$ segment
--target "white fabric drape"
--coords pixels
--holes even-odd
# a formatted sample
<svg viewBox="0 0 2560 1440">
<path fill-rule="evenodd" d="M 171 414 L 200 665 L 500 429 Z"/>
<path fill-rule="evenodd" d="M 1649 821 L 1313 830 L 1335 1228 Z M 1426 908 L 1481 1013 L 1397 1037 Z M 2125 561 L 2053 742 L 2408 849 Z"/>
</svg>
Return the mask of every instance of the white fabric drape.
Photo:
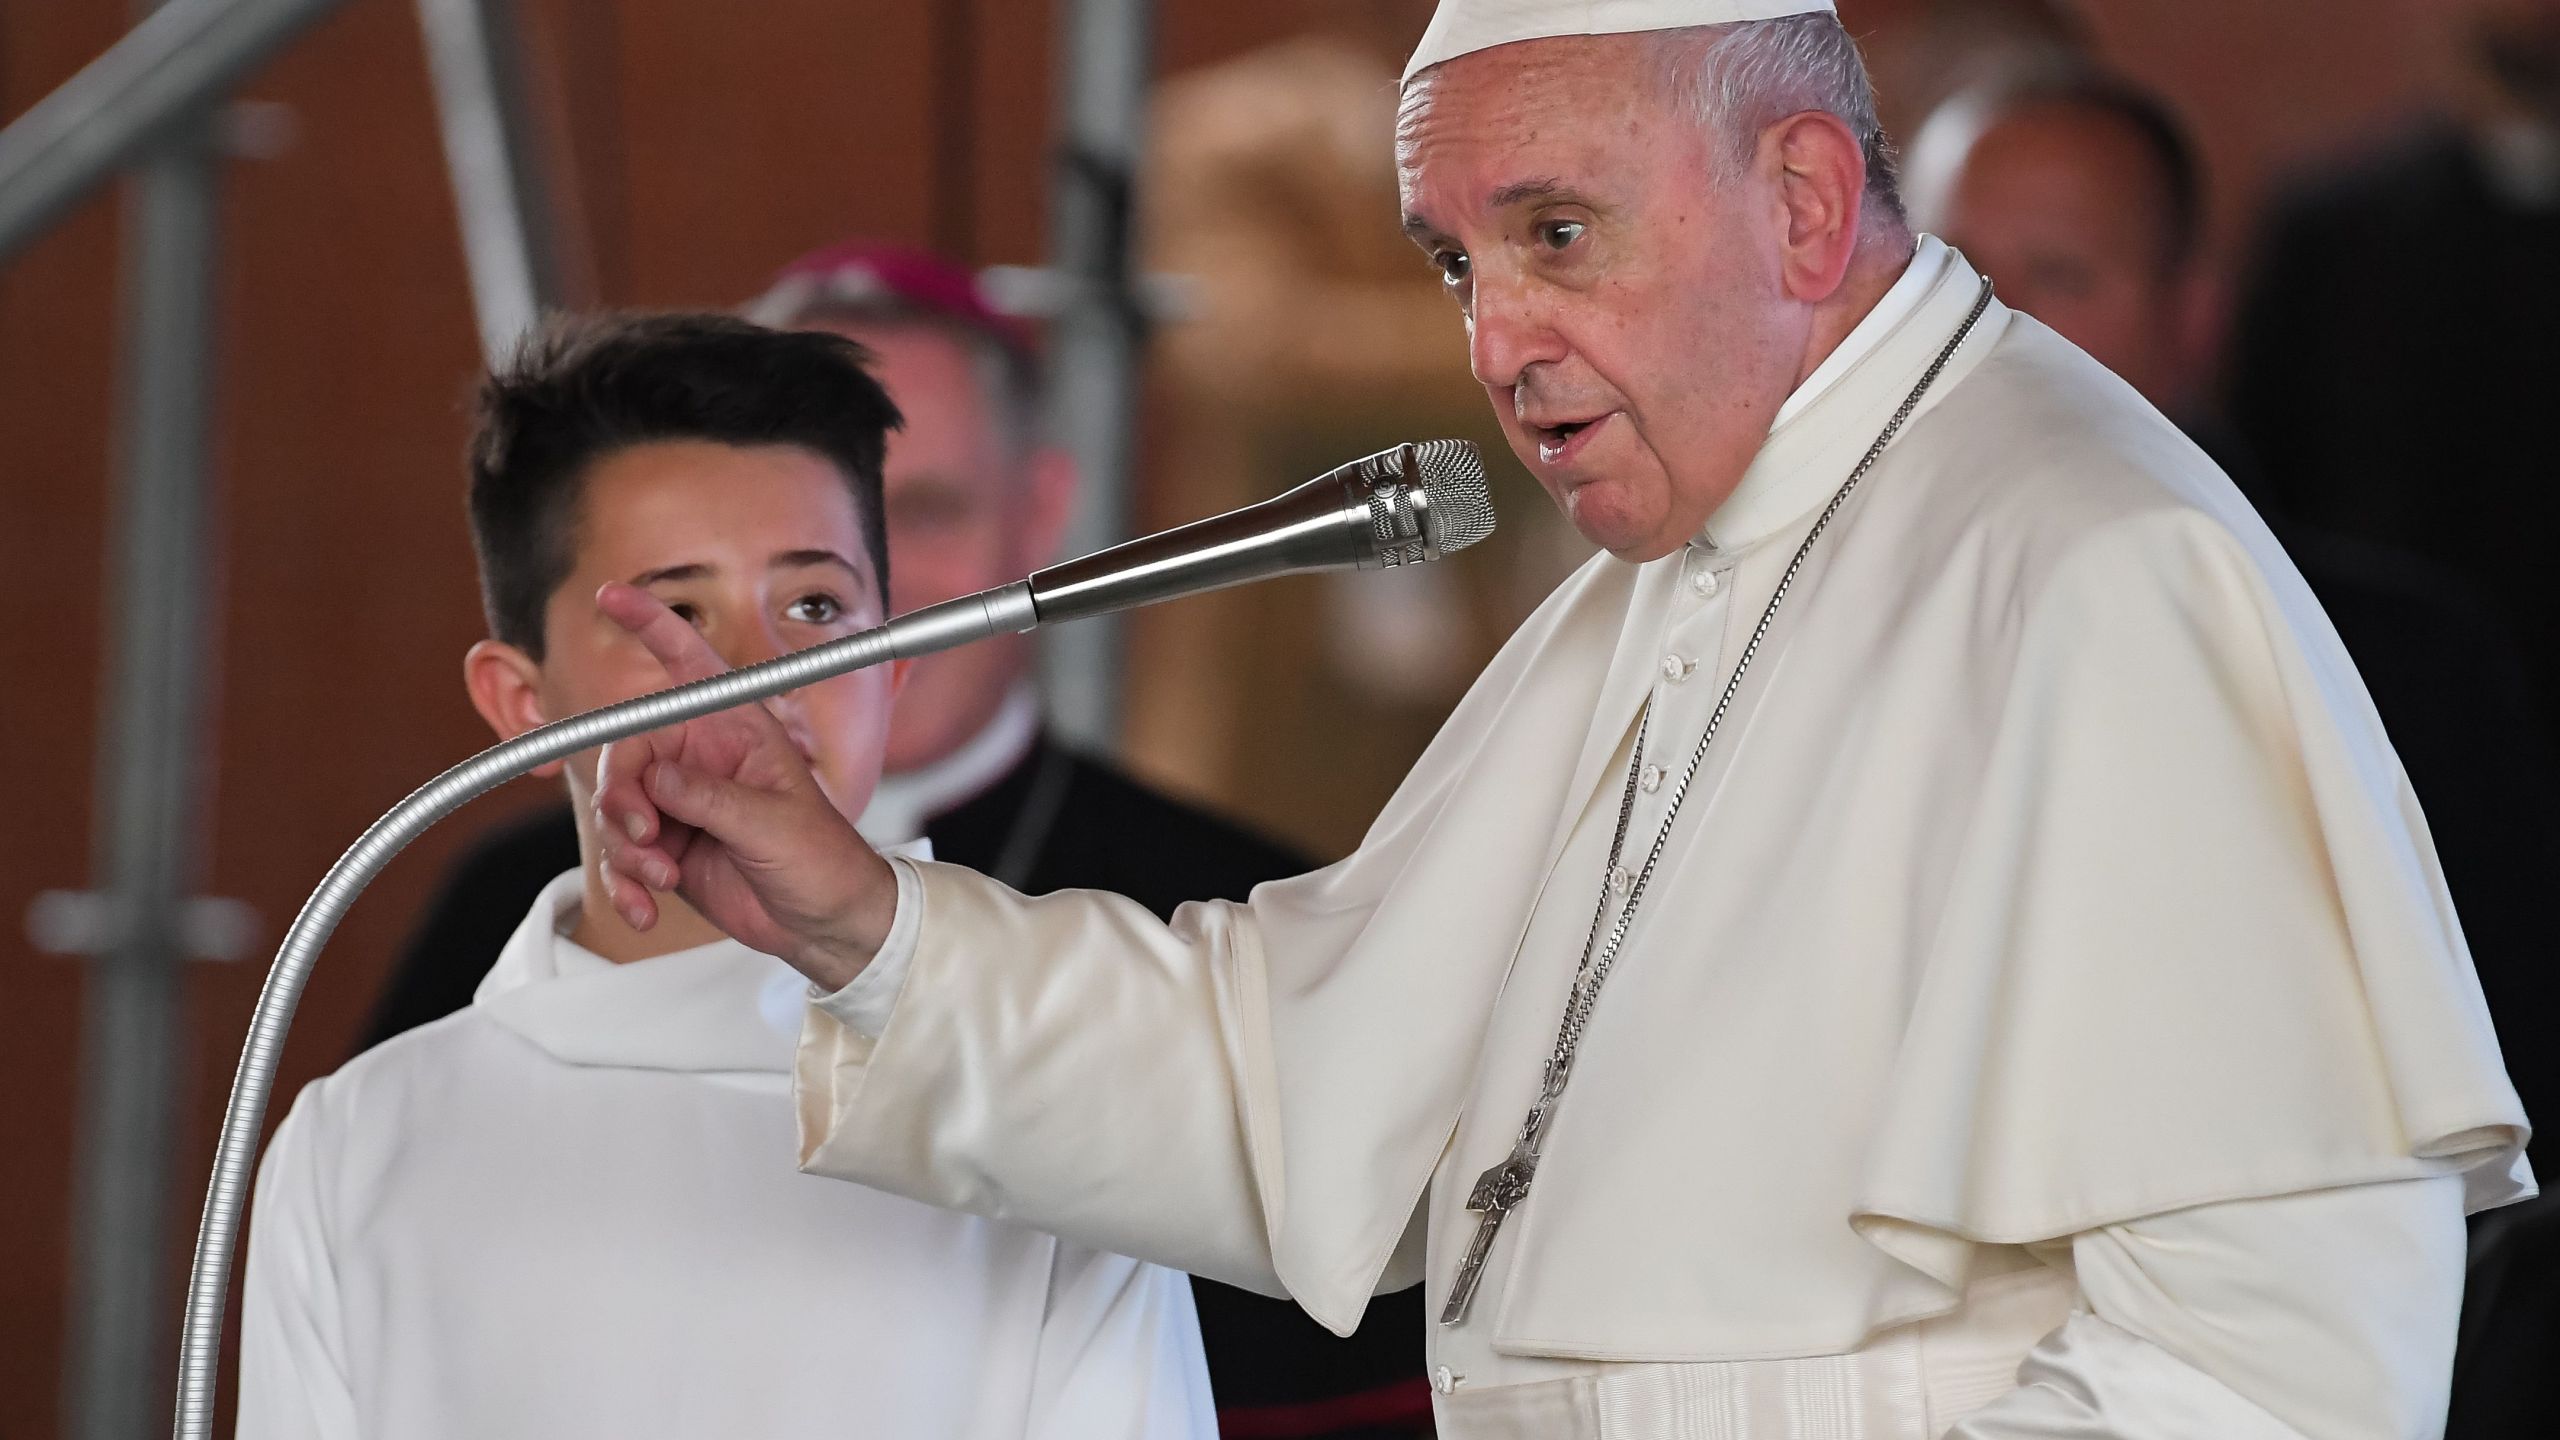
<svg viewBox="0 0 2560 1440">
<path fill-rule="evenodd" d="M 2524 1130 L 2415 800 L 2337 638 L 2269 534 L 2207 459 L 2127 388 L 2040 325 L 1993 303 L 1809 562 L 1727 721 L 1589 1032 L 1529 1203 L 1506 1226 L 1468 1324 L 1434 1334 L 1435 1360 L 1707 1364 L 1845 1356 L 1915 1321 L 1962 1321 L 1975 1280 L 2024 1265 L 2026 1249 L 2198 1207 L 2455 1176 L 2471 1209 L 2530 1194 Z M 948 866 L 915 866 L 916 950 L 877 1039 L 814 1009 L 798 1072 L 805 1165 L 1291 1294 L 1327 1324 L 1346 1327 L 1372 1289 L 1426 1273 L 1436 1302 L 1473 1225 L 1465 1190 L 1508 1147 L 1544 1057 L 1589 917 L 1639 706 L 1667 683 L 1665 652 L 1701 564 L 1696 548 L 1641 567 L 1600 557 L 1560 589 L 1487 670 L 1352 857 L 1234 904 L 1191 905 L 1169 927 L 1105 895 L 1023 898 Z M 1718 687 L 1811 520 L 1975 303 L 1980 278 L 1953 256 L 1924 298 L 1772 437 L 1705 537 L 1725 593 L 1719 670 L 1676 683 Z M 1685 759 L 1693 734 L 1656 734 L 1656 753 Z"/>
<path fill-rule="evenodd" d="M 846 1405 L 858 1403 L 884 1434 L 1008 1440 L 1203 1440 L 1216 1432 L 1187 1282 L 1154 1266 L 793 1171 L 787 1075 L 805 987 L 781 963 L 727 943 L 617 966 L 565 941 L 554 928 L 578 901 L 579 874 L 550 886 L 468 1010 L 385 1044 L 304 1091 L 270 1145 L 253 1203 L 242 1336 L 240 1435 L 261 1440 L 756 1436 L 763 1440 L 844 1436 Z"/>
</svg>

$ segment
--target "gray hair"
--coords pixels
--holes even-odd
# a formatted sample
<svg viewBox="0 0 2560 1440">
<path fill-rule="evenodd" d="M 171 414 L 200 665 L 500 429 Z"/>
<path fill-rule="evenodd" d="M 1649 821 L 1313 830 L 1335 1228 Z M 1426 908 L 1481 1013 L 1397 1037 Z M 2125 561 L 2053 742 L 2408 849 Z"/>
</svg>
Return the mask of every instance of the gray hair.
<svg viewBox="0 0 2560 1440">
<path fill-rule="evenodd" d="M 1866 167 L 1866 193 L 1894 218 L 1901 217 L 1896 150 L 1878 120 L 1874 90 L 1858 46 L 1832 13 L 1816 12 L 1769 19 L 1660 31 L 1648 37 L 1660 82 L 1692 117 L 1726 140 L 1723 162 L 1729 176 L 1749 165 L 1761 130 L 1787 116 L 1813 110 L 1841 119 L 1858 140 Z"/>
</svg>

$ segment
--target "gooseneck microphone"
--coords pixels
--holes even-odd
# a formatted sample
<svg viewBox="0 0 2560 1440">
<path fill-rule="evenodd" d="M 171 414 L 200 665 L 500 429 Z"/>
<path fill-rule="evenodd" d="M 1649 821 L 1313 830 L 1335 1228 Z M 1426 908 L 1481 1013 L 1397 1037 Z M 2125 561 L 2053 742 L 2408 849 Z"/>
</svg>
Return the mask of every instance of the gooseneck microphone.
<svg viewBox="0 0 2560 1440">
<path fill-rule="evenodd" d="M 1373 569 L 1416 564 L 1465 548 L 1488 536 L 1495 524 L 1480 455 L 1468 441 L 1442 440 L 1400 446 L 1354 461 L 1270 499 L 1057 565 L 1006 586 L 910 612 L 880 629 L 898 658 L 909 658 L 982 637 L 1086 618 L 1283 575 L 1333 569 Z"/>
<path fill-rule="evenodd" d="M 353 900 L 393 857 L 427 828 L 478 795 L 536 768 L 597 746 L 765 698 L 885 661 L 920 656 L 1000 633 L 1014 633 L 1286 574 L 1415 564 L 1468 547 L 1492 533 L 1494 520 L 1480 457 L 1471 443 L 1445 440 L 1399 446 L 1349 464 L 1266 501 L 1046 569 L 1022 581 L 909 613 L 879 627 L 760 664 L 554 722 L 480 753 L 423 786 L 382 817 L 335 863 L 289 927 L 257 1001 L 225 1114 L 190 1276 L 181 1350 L 175 1433 L 179 1440 L 209 1440 L 231 1260 L 254 1169 L 257 1142 L 286 1032 L 316 956 Z"/>
<path fill-rule="evenodd" d="M 1288 573 L 1335 568 L 1371 569 L 1414 564 L 1467 547 L 1491 533 L 1493 518 L 1480 457 L 1466 441 L 1442 440 L 1402 446 L 1353 462 L 1261 503 L 1108 549 L 1040 572 L 1027 581 L 1040 624 L 1077 619 Z"/>
</svg>

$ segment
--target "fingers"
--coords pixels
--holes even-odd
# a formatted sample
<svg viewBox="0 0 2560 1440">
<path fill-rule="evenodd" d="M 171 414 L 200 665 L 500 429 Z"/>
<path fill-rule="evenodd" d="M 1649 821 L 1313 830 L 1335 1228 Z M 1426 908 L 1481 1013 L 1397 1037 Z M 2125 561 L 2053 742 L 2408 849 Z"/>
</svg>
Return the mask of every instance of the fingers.
<svg viewBox="0 0 2560 1440">
<path fill-rule="evenodd" d="M 681 875 L 674 855 L 670 853 L 660 813 L 641 782 L 650 764 L 646 740 L 628 740 L 608 746 L 599 754 L 595 798 L 601 877 L 606 898 L 626 922 L 645 932 L 655 921 L 656 903 L 649 891 L 672 891 Z"/>
<path fill-rule="evenodd" d="M 633 635 L 661 663 L 674 683 L 684 684 L 722 674 L 729 669 L 701 634 L 654 596 L 634 586 L 612 581 L 600 588 L 596 599 L 600 612 Z"/>
<path fill-rule="evenodd" d="M 625 921 L 644 933 L 654 924 L 658 906 L 653 892 L 675 892 L 681 881 L 681 872 L 675 860 L 659 848 L 627 845 L 617 848 L 608 846 L 598 868 L 606 899 Z"/>
<path fill-rule="evenodd" d="M 651 594 L 630 585 L 614 582 L 600 587 L 597 597 L 598 610 L 637 639 L 659 663 L 673 685 L 687 684 L 728 673 L 731 668 L 700 633 Z M 737 707 L 659 734 L 712 737 L 714 746 L 734 747 L 741 757 L 760 748 L 789 747 L 788 733 L 770 710 L 760 705 Z M 661 758 L 677 752 L 663 742 L 651 752 Z"/>
<path fill-rule="evenodd" d="M 657 908 L 653 892 L 674 892 L 682 879 L 677 861 L 664 848 L 613 839 L 608 826 L 598 828 L 601 847 L 599 874 L 607 901 L 634 928 L 645 932 L 654 924 Z"/>
<path fill-rule="evenodd" d="M 618 872 L 610 860 L 598 869 L 606 898 L 621 919 L 633 929 L 644 933 L 653 927 L 657 916 L 655 897 L 644 887 Z"/>
<path fill-rule="evenodd" d="M 594 804 L 600 821 L 600 834 L 609 855 L 628 845 L 655 844 L 660 834 L 660 816 L 641 779 L 652 763 L 646 737 L 614 742 L 602 748 L 598 755 Z"/>
<path fill-rule="evenodd" d="M 651 767 L 642 785 L 651 801 L 668 818 L 699 831 L 741 857 L 752 860 L 764 858 L 760 852 L 770 849 L 780 833 L 770 820 L 779 796 L 775 792 L 759 789 L 664 760 Z"/>
</svg>

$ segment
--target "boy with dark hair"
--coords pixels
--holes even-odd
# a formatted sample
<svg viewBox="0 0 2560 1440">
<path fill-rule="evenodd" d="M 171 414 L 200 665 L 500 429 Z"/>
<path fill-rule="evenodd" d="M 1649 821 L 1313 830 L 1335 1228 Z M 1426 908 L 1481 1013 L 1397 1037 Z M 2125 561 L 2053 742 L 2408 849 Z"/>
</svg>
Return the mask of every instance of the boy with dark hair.
<svg viewBox="0 0 2560 1440">
<path fill-rule="evenodd" d="M 671 897 L 646 935 L 620 922 L 597 885 L 592 754 L 562 764 L 586 862 L 547 886 L 467 1009 L 377 1048 L 305 1091 L 270 1146 L 253 1210 L 242 1358 L 241 1434 L 290 1437 L 841 1436 L 849 1396 L 880 1436 L 1206 1437 L 1212 1415 L 1183 1277 L 1015 1228 L 796 1173 L 789 1072 L 807 990 L 785 965 L 723 936 Z M 883 441 L 899 417 L 852 342 L 707 314 L 594 318 L 552 326 L 484 387 L 471 459 L 471 518 L 491 632 L 465 659 L 471 701 L 500 737 L 656 688 L 654 661 L 595 608 L 597 590 L 616 581 L 656 594 L 738 667 L 880 623 L 888 561 L 880 506 Z M 896 674 L 875 668 L 769 701 L 835 809 L 858 816 L 878 779 Z"/>
</svg>

